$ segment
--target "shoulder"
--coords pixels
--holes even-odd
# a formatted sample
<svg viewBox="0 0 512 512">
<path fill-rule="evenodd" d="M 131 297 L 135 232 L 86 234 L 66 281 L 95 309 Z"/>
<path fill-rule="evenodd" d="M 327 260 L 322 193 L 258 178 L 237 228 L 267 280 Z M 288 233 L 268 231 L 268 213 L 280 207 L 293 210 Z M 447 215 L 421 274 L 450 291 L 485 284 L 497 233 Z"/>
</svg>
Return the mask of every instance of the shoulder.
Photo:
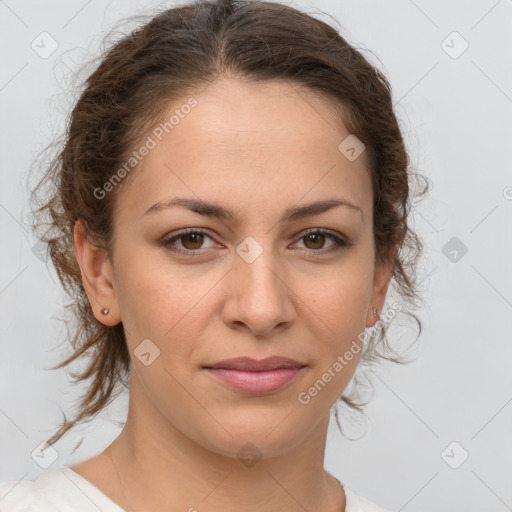
<svg viewBox="0 0 512 512">
<path fill-rule="evenodd" d="M 108 512 L 124 512 L 118 507 L 112 507 L 112 503 L 97 489 L 65 466 L 59 467 L 61 468 L 45 470 L 33 481 L 27 480 L 0 482 L 0 511 L 5 512 L 98 512 L 98 509 Z"/>
<path fill-rule="evenodd" d="M 392 512 L 389 510 L 381 507 L 367 499 L 363 497 L 358 495 L 353 491 L 345 485 L 343 487 L 345 492 L 346 500 L 346 505 L 345 512 Z"/>
</svg>

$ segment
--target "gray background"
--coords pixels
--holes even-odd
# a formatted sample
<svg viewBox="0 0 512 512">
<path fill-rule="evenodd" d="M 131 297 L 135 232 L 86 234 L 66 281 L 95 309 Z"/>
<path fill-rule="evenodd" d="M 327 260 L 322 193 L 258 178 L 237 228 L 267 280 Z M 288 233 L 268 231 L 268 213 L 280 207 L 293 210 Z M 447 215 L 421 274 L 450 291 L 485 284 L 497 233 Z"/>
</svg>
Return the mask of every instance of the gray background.
<svg viewBox="0 0 512 512">
<path fill-rule="evenodd" d="M 344 36 L 388 75 L 413 162 L 433 183 L 429 199 L 414 210 L 414 225 L 427 244 L 421 267 L 426 306 L 420 313 L 425 329 L 415 348 L 416 361 L 408 366 L 381 365 L 375 372 L 375 398 L 367 410 L 369 420 L 365 431 L 355 427 L 346 431 L 362 438 L 354 442 L 341 437 L 332 421 L 326 451 L 326 468 L 359 493 L 389 509 L 409 511 L 512 511 L 512 345 L 511 341 L 512 321 L 512 175 L 509 155 L 512 131 L 512 1 L 326 0 L 293 4 L 311 11 L 323 10 L 341 21 Z M 96 52 L 101 38 L 114 23 L 145 8 L 172 7 L 171 2 L 77 0 L 44 2 L 0 0 L 1 67 L 0 72 L 1 137 L 0 208 L 1 248 L 0 273 L 0 327 L 1 337 L 0 380 L 0 481 L 36 478 L 43 470 L 30 455 L 56 429 L 61 418 L 60 407 L 69 412 L 83 386 L 71 386 L 64 370 L 48 370 L 67 354 L 64 325 L 58 321 L 64 299 L 56 275 L 32 251 L 34 240 L 27 227 L 26 172 L 33 158 L 63 127 L 66 110 L 72 102 L 68 77 L 90 51 Z M 69 465 L 102 451 L 121 431 L 116 421 L 125 419 L 126 395 L 90 424 L 75 429 L 54 446 L 59 458 L 50 466 Z M 57 50 L 44 60 L 30 46 L 44 30 L 58 42 Z M 412 341 L 415 332 L 396 325 L 393 336 Z M 454 261 L 448 252 L 464 243 L 468 252 Z M 457 31 L 470 47 L 454 59 L 463 41 L 451 32 Z M 71 451 L 82 437 L 85 441 L 73 455 Z"/>
</svg>

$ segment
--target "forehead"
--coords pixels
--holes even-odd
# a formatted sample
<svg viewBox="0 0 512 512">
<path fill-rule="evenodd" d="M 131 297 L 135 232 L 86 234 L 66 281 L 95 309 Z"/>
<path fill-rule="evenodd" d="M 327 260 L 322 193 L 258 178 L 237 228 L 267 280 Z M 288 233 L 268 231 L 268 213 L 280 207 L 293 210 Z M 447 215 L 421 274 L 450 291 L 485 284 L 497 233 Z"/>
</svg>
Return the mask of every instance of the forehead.
<svg viewBox="0 0 512 512">
<path fill-rule="evenodd" d="M 182 98 L 168 106 L 162 122 L 173 120 L 159 140 L 154 131 L 148 133 L 153 141 L 152 147 L 133 171 L 129 182 L 115 202 L 120 204 L 119 214 L 142 216 L 145 211 L 156 202 L 181 195 L 224 203 L 233 210 L 239 210 L 250 205 L 269 206 L 269 201 L 275 203 L 278 196 L 283 210 L 290 203 L 298 203 L 302 197 L 309 202 L 336 191 L 364 208 L 368 208 L 371 192 L 365 153 L 351 162 L 339 150 L 340 143 L 350 135 L 336 111 L 340 106 L 297 85 L 279 81 L 250 83 L 233 80 L 221 80 L 206 89 Z M 193 108 L 182 108 L 192 96 L 196 103 Z M 124 208 L 129 203 L 130 209 Z"/>
</svg>

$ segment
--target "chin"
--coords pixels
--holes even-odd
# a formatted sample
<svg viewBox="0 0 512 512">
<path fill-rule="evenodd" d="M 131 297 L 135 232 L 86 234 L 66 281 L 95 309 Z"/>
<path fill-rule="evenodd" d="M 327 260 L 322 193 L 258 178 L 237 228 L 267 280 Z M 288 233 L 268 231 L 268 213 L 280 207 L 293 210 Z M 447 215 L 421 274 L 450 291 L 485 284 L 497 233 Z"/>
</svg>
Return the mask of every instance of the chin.
<svg viewBox="0 0 512 512">
<path fill-rule="evenodd" d="M 292 413 L 288 419 L 283 421 L 287 414 L 283 414 L 281 408 L 279 414 L 267 414 L 264 419 L 260 413 L 251 414 L 247 412 L 244 418 L 242 411 L 236 420 L 229 421 L 226 417 L 217 429 L 198 433 L 201 438 L 200 444 L 209 450 L 225 457 L 243 459 L 269 458 L 276 457 L 285 453 L 304 442 L 313 425 L 309 429 L 307 424 L 300 422 L 300 417 Z"/>
</svg>

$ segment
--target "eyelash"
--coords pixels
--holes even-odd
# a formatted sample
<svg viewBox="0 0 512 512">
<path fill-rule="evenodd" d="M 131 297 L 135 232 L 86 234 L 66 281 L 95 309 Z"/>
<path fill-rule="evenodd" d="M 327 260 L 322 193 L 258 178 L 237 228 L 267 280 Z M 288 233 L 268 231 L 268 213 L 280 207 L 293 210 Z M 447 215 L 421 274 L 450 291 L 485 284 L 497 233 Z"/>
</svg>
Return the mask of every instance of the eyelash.
<svg viewBox="0 0 512 512">
<path fill-rule="evenodd" d="M 335 242 L 335 245 L 331 248 L 327 250 L 317 249 L 319 250 L 311 249 L 305 249 L 310 254 L 329 254 L 347 248 L 352 245 L 350 243 L 329 231 L 318 229 L 313 229 L 306 232 L 299 238 L 299 240 L 313 234 L 323 235 Z M 202 256 L 197 252 L 201 249 L 190 249 L 186 250 L 174 248 L 171 248 L 171 244 L 182 237 L 189 234 L 201 234 L 212 238 L 208 233 L 200 229 L 191 228 L 182 231 L 177 234 L 162 240 L 160 245 L 169 250 L 189 256 Z"/>
</svg>

